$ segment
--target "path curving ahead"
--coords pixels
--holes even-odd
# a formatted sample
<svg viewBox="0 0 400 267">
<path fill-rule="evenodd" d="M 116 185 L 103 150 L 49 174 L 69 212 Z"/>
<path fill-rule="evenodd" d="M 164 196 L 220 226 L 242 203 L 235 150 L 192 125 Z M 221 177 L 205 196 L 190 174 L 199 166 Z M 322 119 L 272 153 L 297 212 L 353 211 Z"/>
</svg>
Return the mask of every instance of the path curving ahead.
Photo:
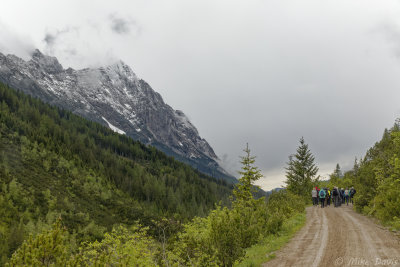
<svg viewBox="0 0 400 267">
<path fill-rule="evenodd" d="M 306 224 L 294 237 L 286 246 L 276 253 L 276 258 L 262 265 L 272 267 L 281 266 L 299 266 L 303 267 L 332 266 L 400 266 L 400 239 L 387 230 L 376 224 L 370 219 L 353 211 L 351 206 L 343 206 L 336 208 L 332 206 L 321 209 L 320 207 L 309 207 L 306 209 L 307 215 L 307 220 Z"/>
</svg>

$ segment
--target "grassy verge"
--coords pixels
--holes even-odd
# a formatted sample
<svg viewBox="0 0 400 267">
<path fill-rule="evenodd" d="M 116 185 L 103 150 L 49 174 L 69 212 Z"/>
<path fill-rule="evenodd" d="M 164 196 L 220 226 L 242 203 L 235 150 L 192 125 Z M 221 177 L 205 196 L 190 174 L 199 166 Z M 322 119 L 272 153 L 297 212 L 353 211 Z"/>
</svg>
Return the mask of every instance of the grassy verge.
<svg viewBox="0 0 400 267">
<path fill-rule="evenodd" d="M 263 263 L 275 257 L 275 251 L 279 250 L 282 246 L 289 242 L 296 232 L 301 229 L 304 225 L 306 220 L 305 212 L 303 213 L 299 213 L 290 218 L 284 223 L 281 231 L 276 235 L 270 235 L 264 238 L 262 241 L 246 250 L 246 255 L 243 261 L 234 265 L 242 267 L 255 266 L 259 266 Z"/>
</svg>

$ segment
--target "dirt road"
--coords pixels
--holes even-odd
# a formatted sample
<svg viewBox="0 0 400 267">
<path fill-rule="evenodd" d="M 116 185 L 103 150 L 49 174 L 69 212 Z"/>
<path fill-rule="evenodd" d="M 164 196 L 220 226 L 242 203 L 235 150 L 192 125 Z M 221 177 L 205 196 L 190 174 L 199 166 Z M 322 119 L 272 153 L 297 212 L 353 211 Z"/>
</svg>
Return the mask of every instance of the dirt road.
<svg viewBox="0 0 400 267">
<path fill-rule="evenodd" d="M 322 209 L 319 207 L 307 207 L 307 220 L 306 224 L 285 247 L 276 253 L 276 258 L 264 264 L 263 266 L 299 266 L 303 267 L 332 266 L 400 266 L 400 239 L 393 234 L 374 223 L 368 218 L 353 211 L 350 206 L 343 206 L 336 208 L 332 206 Z"/>
</svg>

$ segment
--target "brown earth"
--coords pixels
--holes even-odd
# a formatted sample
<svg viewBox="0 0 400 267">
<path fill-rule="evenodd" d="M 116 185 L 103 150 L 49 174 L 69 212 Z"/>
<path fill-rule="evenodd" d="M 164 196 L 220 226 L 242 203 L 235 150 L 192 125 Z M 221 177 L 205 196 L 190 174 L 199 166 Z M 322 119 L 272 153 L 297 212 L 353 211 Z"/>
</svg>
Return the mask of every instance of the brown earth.
<svg viewBox="0 0 400 267">
<path fill-rule="evenodd" d="M 370 219 L 353 211 L 351 205 L 334 208 L 332 205 L 326 208 L 314 207 L 309 207 L 306 209 L 307 215 L 307 220 L 306 224 L 285 247 L 276 253 L 276 258 L 262 265 L 264 266 L 298 266 L 305 267 L 328 266 L 400 266 L 400 239 L 391 232 L 376 224 Z"/>
</svg>

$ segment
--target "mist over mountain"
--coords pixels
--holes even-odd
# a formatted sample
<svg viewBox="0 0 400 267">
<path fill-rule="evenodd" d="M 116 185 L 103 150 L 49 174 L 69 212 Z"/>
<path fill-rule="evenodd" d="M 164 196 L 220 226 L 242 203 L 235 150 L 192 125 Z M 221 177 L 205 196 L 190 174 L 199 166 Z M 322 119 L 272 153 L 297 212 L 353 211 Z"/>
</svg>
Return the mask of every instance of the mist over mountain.
<svg viewBox="0 0 400 267">
<path fill-rule="evenodd" d="M 182 111 L 174 109 L 164 102 L 160 94 L 154 91 L 148 83 L 137 77 L 130 67 L 121 61 L 104 67 L 77 70 L 70 68 L 64 69 L 56 58 L 44 55 L 39 50 L 35 50 L 30 60 L 26 61 L 14 55 L 4 55 L 0 53 L 0 81 L 51 104 L 64 108 L 84 117 L 107 126 L 116 132 L 127 135 L 148 145 L 152 145 L 179 160 L 189 164 L 204 173 L 217 178 L 223 178 L 229 181 L 235 181 L 234 177 L 226 172 L 219 164 L 219 160 L 212 148 L 205 139 L 201 138 L 196 128 Z"/>
</svg>

